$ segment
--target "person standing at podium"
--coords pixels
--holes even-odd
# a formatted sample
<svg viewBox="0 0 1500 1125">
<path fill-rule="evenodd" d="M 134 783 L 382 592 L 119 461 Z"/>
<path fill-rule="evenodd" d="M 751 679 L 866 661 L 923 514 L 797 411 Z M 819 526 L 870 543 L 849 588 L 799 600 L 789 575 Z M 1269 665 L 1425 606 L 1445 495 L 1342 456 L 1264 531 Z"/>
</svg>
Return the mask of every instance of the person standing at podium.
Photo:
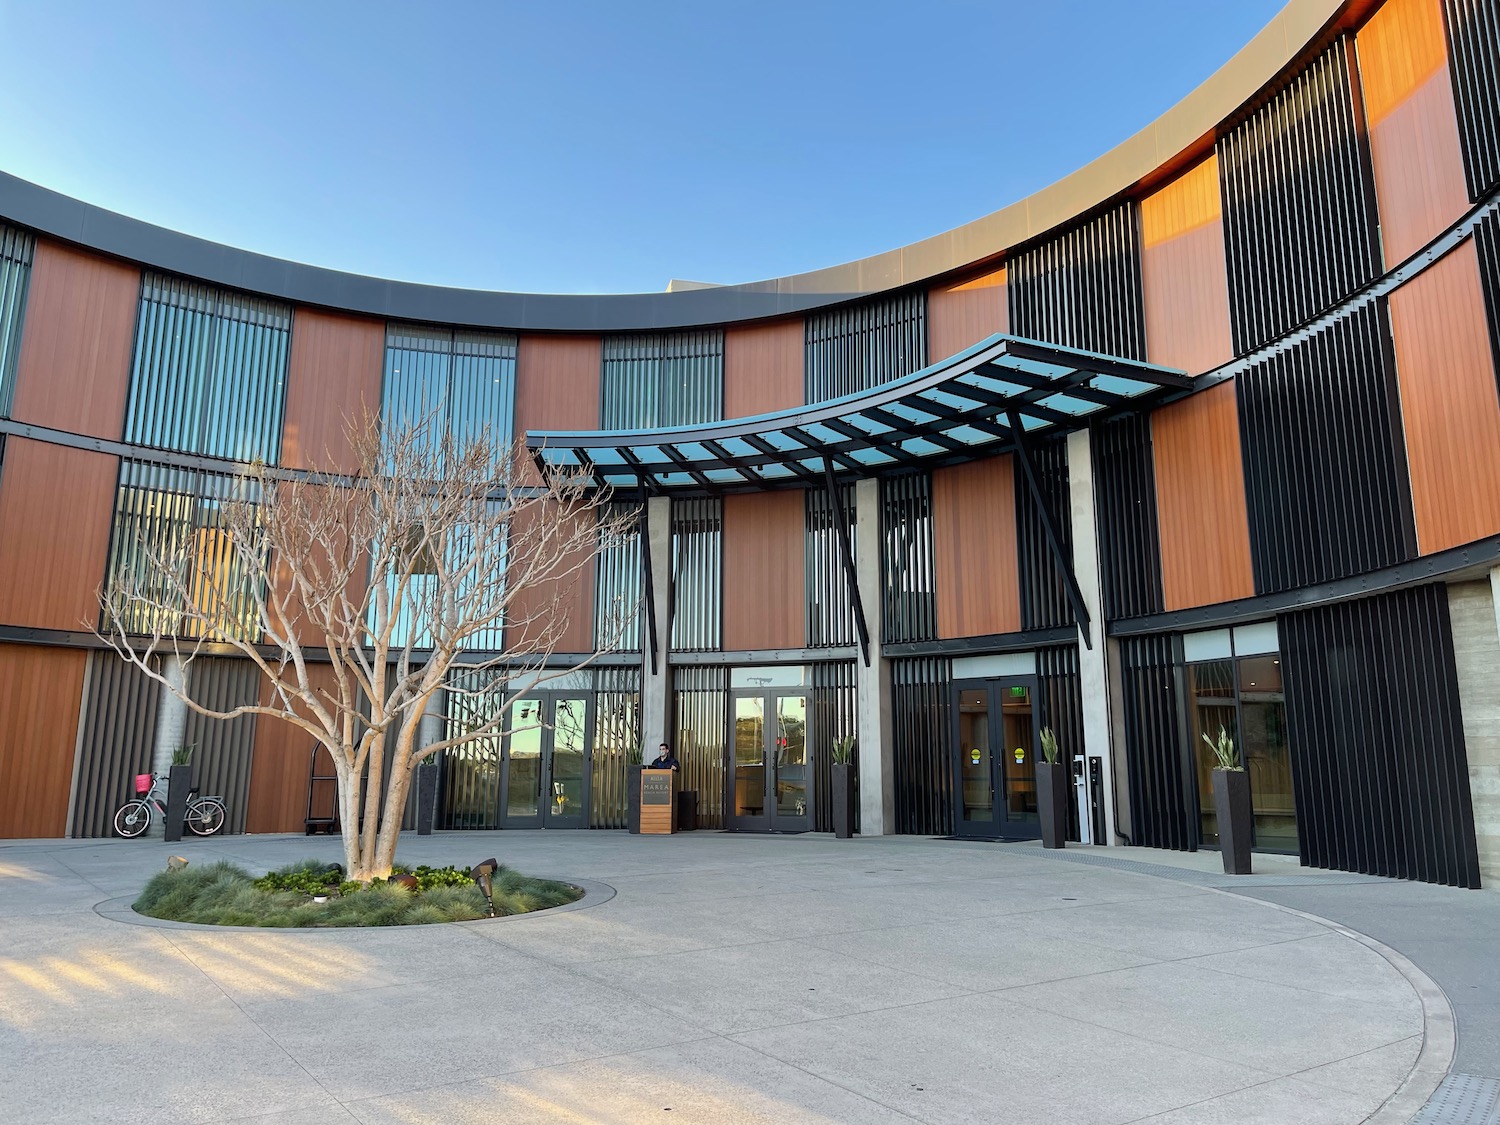
<svg viewBox="0 0 1500 1125">
<path fill-rule="evenodd" d="M 680 764 L 667 743 L 663 741 L 659 746 L 656 759 L 649 765 L 649 769 L 669 769 L 675 771 L 680 771 Z"/>
</svg>

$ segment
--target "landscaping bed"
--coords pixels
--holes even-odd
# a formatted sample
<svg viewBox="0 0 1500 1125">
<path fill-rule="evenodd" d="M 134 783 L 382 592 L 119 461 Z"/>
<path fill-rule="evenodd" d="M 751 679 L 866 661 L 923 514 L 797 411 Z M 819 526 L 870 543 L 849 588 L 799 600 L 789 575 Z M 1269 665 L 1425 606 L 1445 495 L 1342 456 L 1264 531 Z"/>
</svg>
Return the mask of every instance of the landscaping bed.
<svg viewBox="0 0 1500 1125">
<path fill-rule="evenodd" d="M 305 860 L 256 877 L 234 864 L 219 862 L 162 872 L 151 879 L 133 905 L 137 913 L 160 919 L 211 925 L 289 928 L 398 926 L 474 920 L 490 916 L 484 896 L 467 872 L 453 867 L 394 868 L 396 874 L 410 877 L 401 882 L 363 884 L 345 881 L 341 865 Z M 496 916 L 520 914 L 575 902 L 584 892 L 566 883 L 528 877 L 502 866 L 494 872 L 492 892 Z"/>
</svg>

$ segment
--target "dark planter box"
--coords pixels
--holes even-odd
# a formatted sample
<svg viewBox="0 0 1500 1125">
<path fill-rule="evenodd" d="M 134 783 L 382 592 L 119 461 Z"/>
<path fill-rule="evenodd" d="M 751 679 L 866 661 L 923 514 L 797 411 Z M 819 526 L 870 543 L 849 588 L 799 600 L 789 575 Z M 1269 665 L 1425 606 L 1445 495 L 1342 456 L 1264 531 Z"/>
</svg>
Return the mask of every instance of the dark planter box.
<svg viewBox="0 0 1500 1125">
<path fill-rule="evenodd" d="M 640 764 L 629 764 L 627 768 L 628 820 L 628 831 L 632 834 L 640 834 L 641 773 L 644 767 Z"/>
<path fill-rule="evenodd" d="M 195 770 L 192 764 L 174 765 L 169 767 L 166 815 L 164 825 L 165 839 L 168 843 L 182 840 L 187 805 L 190 793 L 195 784 Z"/>
<path fill-rule="evenodd" d="M 1062 849 L 1066 845 L 1069 817 L 1070 786 L 1067 766 L 1063 762 L 1049 763 L 1043 761 L 1037 765 L 1036 778 L 1039 816 L 1044 849 Z"/>
<path fill-rule="evenodd" d="M 1253 817 L 1248 772 L 1241 770 L 1216 770 L 1211 771 L 1223 867 L 1225 874 L 1246 875 L 1251 873 L 1251 854 L 1253 830 Z"/>
<path fill-rule="evenodd" d="M 839 839 L 848 839 L 852 837 L 855 820 L 855 804 L 858 794 L 858 786 L 853 763 L 832 765 L 832 808 L 834 835 Z"/>
<path fill-rule="evenodd" d="M 430 835 L 433 831 L 435 816 L 439 769 L 434 765 L 419 765 L 416 770 L 417 791 L 416 828 L 418 835 Z"/>
</svg>

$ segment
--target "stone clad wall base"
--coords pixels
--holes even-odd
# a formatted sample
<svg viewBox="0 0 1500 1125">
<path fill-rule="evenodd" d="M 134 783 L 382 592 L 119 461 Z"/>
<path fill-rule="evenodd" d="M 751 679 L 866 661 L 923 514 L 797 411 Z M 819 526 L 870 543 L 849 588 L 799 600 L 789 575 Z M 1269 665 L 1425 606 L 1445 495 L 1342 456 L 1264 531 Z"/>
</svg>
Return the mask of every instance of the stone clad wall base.
<svg viewBox="0 0 1500 1125">
<path fill-rule="evenodd" d="M 1495 569 L 1487 581 L 1449 584 L 1448 593 L 1480 871 L 1484 881 L 1500 880 L 1500 614 L 1500 569 Z"/>
</svg>

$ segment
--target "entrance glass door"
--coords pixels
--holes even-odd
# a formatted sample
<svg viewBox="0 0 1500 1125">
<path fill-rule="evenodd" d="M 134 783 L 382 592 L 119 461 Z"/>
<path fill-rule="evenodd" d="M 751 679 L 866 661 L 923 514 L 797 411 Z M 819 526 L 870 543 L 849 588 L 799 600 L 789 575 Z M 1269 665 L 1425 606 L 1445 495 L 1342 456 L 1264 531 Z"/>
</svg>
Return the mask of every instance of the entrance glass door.
<svg viewBox="0 0 1500 1125">
<path fill-rule="evenodd" d="M 541 692 L 514 702 L 506 752 L 502 810 L 504 827 L 582 828 L 587 826 L 591 708 L 589 699 L 564 692 Z"/>
<path fill-rule="evenodd" d="M 726 796 L 726 827 L 739 830 L 800 832 L 810 830 L 812 802 L 807 693 L 798 691 L 736 691 L 733 697 L 728 769 L 733 784 Z"/>
<path fill-rule="evenodd" d="M 956 681 L 953 686 L 953 771 L 955 800 L 954 819 L 956 835 L 977 837 L 1034 838 L 1040 834 L 1036 792 L 1036 762 L 1039 751 L 1039 729 L 1035 714 L 1036 684 L 1034 677 L 1012 677 L 1003 679 Z"/>
</svg>

